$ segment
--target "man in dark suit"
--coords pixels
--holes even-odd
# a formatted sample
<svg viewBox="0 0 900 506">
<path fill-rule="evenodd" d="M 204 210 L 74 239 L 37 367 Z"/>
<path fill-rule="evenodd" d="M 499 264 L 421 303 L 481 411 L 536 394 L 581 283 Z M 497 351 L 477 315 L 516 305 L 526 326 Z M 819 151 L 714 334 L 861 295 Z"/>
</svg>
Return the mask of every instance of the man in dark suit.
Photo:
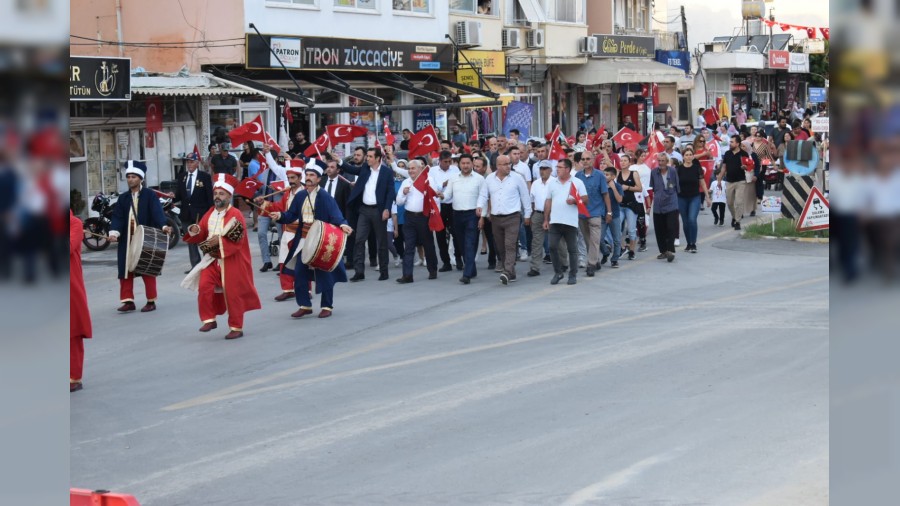
<svg viewBox="0 0 900 506">
<path fill-rule="evenodd" d="M 335 200 L 342 215 L 347 217 L 347 203 L 353 186 L 344 178 L 339 175 L 338 161 L 334 160 L 329 160 L 325 172 L 325 176 L 320 183 L 321 188 L 325 189 Z"/>
<path fill-rule="evenodd" d="M 128 191 L 120 194 L 114 206 L 109 234 L 110 242 L 118 242 L 118 276 L 120 283 L 120 299 L 123 305 L 118 308 L 119 312 L 130 312 L 136 309 L 134 298 L 134 273 L 126 271 L 126 259 L 133 232 L 138 225 L 160 228 L 167 234 L 173 232 L 167 224 L 163 209 L 155 192 L 151 189 L 142 187 L 147 166 L 142 162 L 129 160 L 124 164 Z M 157 296 L 156 278 L 152 276 L 140 275 L 144 282 L 147 302 L 140 312 L 150 312 L 156 309 L 155 301 Z"/>
<path fill-rule="evenodd" d="M 181 211 L 180 218 L 186 226 L 196 223 L 213 205 L 213 187 L 211 176 L 207 173 L 199 170 L 200 159 L 196 153 L 187 153 L 184 158 L 186 169 L 180 180 L 175 193 L 175 201 L 181 203 Z M 190 262 L 192 268 L 200 262 L 201 258 L 198 245 L 189 243 L 188 247 Z"/>
<path fill-rule="evenodd" d="M 388 251 L 386 221 L 391 217 L 391 208 L 395 198 L 395 190 L 392 170 L 382 163 L 383 155 L 380 148 L 368 148 L 366 158 L 366 162 L 359 166 L 344 161 L 341 166 L 344 172 L 356 175 L 357 178 L 348 198 L 348 207 L 358 209 L 356 243 L 354 247 L 354 260 L 356 273 L 350 281 L 355 282 L 365 279 L 365 243 L 370 231 L 374 231 L 378 252 L 380 275 L 379 280 L 388 280 Z"/>
</svg>

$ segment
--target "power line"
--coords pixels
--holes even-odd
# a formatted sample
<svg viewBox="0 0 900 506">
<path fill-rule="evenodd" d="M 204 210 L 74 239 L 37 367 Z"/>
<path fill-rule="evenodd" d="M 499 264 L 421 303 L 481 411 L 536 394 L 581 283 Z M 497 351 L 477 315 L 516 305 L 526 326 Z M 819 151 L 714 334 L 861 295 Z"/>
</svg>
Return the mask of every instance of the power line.
<svg viewBox="0 0 900 506">
<path fill-rule="evenodd" d="M 122 42 L 98 39 L 74 35 L 70 35 L 71 38 L 104 44 L 112 45 L 149 47 L 184 46 L 192 47 L 203 47 L 210 46 L 210 43 L 223 42 L 243 41 L 245 38 L 236 38 L 196 41 L 166 42 Z M 70 44 L 73 45 L 94 45 L 92 44 Z M 218 48 L 223 46 L 214 46 Z"/>
</svg>

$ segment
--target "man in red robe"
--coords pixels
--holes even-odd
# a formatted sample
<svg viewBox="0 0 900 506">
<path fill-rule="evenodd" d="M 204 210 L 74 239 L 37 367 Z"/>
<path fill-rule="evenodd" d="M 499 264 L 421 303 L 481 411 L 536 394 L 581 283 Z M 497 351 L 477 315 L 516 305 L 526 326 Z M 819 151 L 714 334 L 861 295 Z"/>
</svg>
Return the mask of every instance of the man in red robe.
<svg viewBox="0 0 900 506">
<path fill-rule="evenodd" d="M 70 211 L 70 348 L 70 393 L 82 389 L 82 379 L 84 355 L 84 348 L 83 339 L 92 338 L 92 324 L 87 302 L 86 292 L 84 284 L 81 259 L 81 245 L 83 238 L 83 223 Z"/>
<path fill-rule="evenodd" d="M 190 226 L 184 237 L 185 242 L 198 244 L 208 241 L 206 245 L 212 245 L 201 261 L 187 277 L 185 283 L 199 272 L 198 298 L 199 316 L 204 325 L 198 330 L 205 333 L 217 327 L 216 316 L 228 313 L 229 332 L 225 338 L 232 339 L 243 337 L 243 318 L 245 312 L 262 308 L 254 285 L 250 250 L 243 214 L 232 205 L 232 196 L 238 180 L 229 174 L 217 174 L 214 184 L 213 200 L 214 205 L 197 224 Z M 232 220 L 240 224 L 242 232 L 238 234 L 228 234 Z"/>
</svg>

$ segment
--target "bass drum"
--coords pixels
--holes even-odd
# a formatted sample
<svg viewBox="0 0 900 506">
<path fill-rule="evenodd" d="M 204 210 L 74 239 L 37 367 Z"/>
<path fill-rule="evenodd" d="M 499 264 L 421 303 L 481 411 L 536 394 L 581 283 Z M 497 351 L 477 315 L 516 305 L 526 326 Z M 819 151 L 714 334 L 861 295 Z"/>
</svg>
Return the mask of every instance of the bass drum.
<svg viewBox="0 0 900 506">
<path fill-rule="evenodd" d="M 314 269 L 330 272 L 337 268 L 342 259 L 346 245 L 346 236 L 340 228 L 329 223 L 317 220 L 312 223 L 305 239 L 301 255 L 301 262 Z"/>
<path fill-rule="evenodd" d="M 168 236 L 159 229 L 138 225 L 131 239 L 126 258 L 126 270 L 137 275 L 160 276 L 168 248 Z"/>
</svg>

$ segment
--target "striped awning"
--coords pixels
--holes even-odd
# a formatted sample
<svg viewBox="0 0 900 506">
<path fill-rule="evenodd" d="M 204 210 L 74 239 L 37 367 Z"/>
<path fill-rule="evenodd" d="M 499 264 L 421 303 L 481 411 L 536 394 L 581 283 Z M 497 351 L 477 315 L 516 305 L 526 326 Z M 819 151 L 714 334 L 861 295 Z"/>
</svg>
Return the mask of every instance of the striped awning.
<svg viewBox="0 0 900 506">
<path fill-rule="evenodd" d="M 157 96 L 181 96 L 188 97 L 238 95 L 259 95 L 271 98 L 277 98 L 259 90 L 221 79 L 211 75 L 203 73 L 198 75 L 180 76 L 131 76 L 131 87 L 132 93 Z"/>
</svg>

